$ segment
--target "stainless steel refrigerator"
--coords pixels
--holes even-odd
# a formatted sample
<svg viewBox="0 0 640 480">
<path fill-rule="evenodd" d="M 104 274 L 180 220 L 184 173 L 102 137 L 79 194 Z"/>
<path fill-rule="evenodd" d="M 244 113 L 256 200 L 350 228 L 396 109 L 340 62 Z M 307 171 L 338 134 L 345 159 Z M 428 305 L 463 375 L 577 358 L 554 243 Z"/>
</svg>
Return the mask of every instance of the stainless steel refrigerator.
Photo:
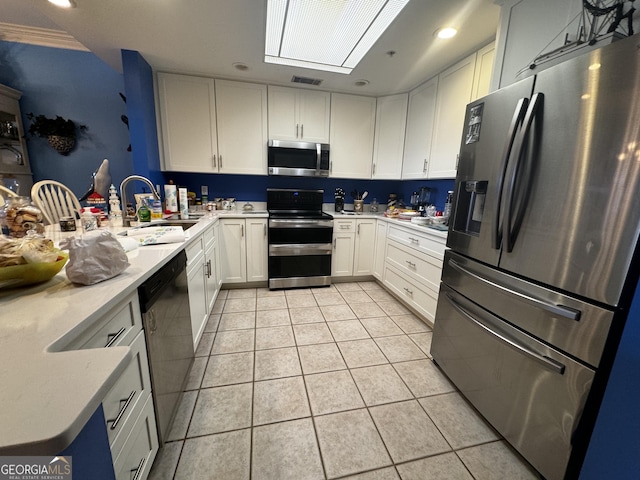
<svg viewBox="0 0 640 480">
<path fill-rule="evenodd" d="M 508 442 L 547 479 L 577 478 L 582 463 L 638 277 L 640 213 L 640 38 L 636 35 L 551 68 L 469 104 L 467 109 L 450 225 L 431 350 L 434 360 L 465 396 Z"/>
</svg>

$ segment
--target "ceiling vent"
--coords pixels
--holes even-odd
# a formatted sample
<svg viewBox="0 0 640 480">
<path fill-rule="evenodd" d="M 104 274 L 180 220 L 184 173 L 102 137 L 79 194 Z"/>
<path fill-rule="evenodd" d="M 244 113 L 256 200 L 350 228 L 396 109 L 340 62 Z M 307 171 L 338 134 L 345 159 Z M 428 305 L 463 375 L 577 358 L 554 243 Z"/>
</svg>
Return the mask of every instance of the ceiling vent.
<svg viewBox="0 0 640 480">
<path fill-rule="evenodd" d="M 297 76 L 293 76 L 291 82 L 317 86 L 321 84 L 323 80 L 306 77 Z"/>
</svg>

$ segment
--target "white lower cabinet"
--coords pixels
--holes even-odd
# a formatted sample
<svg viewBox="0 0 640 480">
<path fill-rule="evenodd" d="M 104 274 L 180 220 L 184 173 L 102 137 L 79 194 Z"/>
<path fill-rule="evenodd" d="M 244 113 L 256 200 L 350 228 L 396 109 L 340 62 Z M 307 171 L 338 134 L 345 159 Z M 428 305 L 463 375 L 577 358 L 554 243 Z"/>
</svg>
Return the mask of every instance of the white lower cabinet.
<svg viewBox="0 0 640 480">
<path fill-rule="evenodd" d="M 356 227 L 354 251 L 353 276 L 372 275 L 374 267 L 374 259 L 376 235 L 376 219 L 358 219 L 356 222 Z"/>
<path fill-rule="evenodd" d="M 376 279 L 382 280 L 384 271 L 384 261 L 385 263 L 387 229 L 388 223 L 385 221 L 376 221 L 375 248 L 373 262 L 373 274 Z"/>
<path fill-rule="evenodd" d="M 446 240 L 442 238 L 394 224 L 388 226 L 387 238 L 384 263 L 383 284 L 403 300 L 406 304 L 432 323 L 434 322 Z"/>
<path fill-rule="evenodd" d="M 375 248 L 375 241 L 376 219 L 339 219 L 334 221 L 332 264 L 332 276 L 338 277 L 343 276 L 356 276 L 371 275 L 373 271 L 373 256 Z"/>
<path fill-rule="evenodd" d="M 191 321 L 194 349 L 195 350 L 202 335 L 209 314 L 207 298 L 206 266 L 204 246 L 204 235 L 202 234 L 192 241 L 192 243 L 186 248 L 187 262 L 186 270 L 188 286 Z"/>
<path fill-rule="evenodd" d="M 255 219 L 220 219 L 221 252 L 225 252 L 221 256 L 221 269 L 222 283 L 242 283 L 258 281 L 266 281 L 268 277 L 267 270 L 267 218 L 257 218 Z"/>
<path fill-rule="evenodd" d="M 215 226 L 212 226 L 204 232 L 204 242 L 205 246 L 204 263 L 205 290 L 206 292 L 206 311 L 208 315 L 211 311 L 215 302 L 221 286 L 219 251 L 219 227 L 217 223 Z"/>
</svg>

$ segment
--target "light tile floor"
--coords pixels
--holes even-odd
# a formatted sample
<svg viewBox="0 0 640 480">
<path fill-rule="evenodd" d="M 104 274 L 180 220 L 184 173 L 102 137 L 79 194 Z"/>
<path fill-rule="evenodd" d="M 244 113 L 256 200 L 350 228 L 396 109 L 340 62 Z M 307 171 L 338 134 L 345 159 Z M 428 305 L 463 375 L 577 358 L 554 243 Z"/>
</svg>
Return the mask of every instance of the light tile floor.
<svg viewBox="0 0 640 480">
<path fill-rule="evenodd" d="M 539 477 L 466 402 L 430 359 L 431 329 L 374 282 L 340 283 L 327 288 L 275 291 L 264 289 L 222 290 L 205 329 L 179 410 L 167 443 L 156 458 L 150 479 L 292 480 L 349 478 L 363 480 L 534 479 Z"/>
</svg>

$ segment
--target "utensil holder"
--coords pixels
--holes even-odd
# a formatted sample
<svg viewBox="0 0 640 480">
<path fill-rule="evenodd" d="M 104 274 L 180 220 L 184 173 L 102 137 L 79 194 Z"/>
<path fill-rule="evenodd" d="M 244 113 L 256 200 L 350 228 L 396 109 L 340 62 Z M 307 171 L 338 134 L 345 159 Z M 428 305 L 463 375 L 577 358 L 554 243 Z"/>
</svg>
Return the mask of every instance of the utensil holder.
<svg viewBox="0 0 640 480">
<path fill-rule="evenodd" d="M 363 211 L 363 205 L 364 201 L 362 200 L 354 200 L 354 212 L 358 213 L 362 213 Z"/>
</svg>

